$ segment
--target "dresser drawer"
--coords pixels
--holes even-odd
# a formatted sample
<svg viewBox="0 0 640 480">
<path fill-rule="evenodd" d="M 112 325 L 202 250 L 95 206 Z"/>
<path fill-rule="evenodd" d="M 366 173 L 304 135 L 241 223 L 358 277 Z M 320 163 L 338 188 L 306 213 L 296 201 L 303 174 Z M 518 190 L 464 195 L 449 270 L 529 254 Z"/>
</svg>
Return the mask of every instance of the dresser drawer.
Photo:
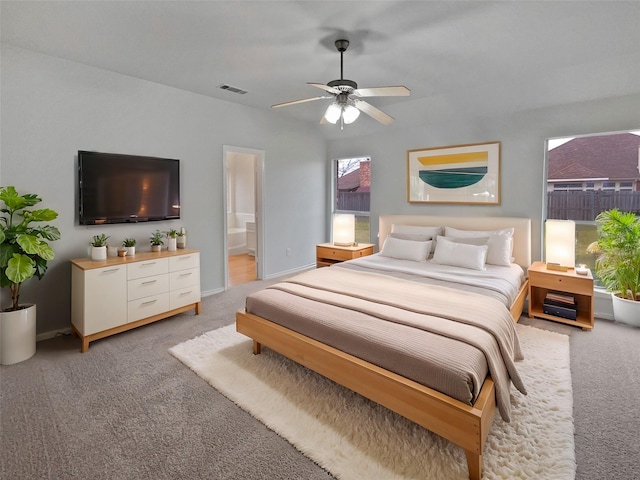
<svg viewBox="0 0 640 480">
<path fill-rule="evenodd" d="M 189 287 L 180 290 L 170 291 L 170 308 L 174 309 L 200 301 L 200 289 L 198 285 Z"/>
<path fill-rule="evenodd" d="M 200 283 L 200 272 L 199 268 L 193 268 L 195 269 L 183 270 L 169 273 L 169 285 L 171 291 L 180 289 L 192 286 L 198 286 Z"/>
<path fill-rule="evenodd" d="M 178 256 L 170 257 L 169 260 L 169 269 L 171 272 L 188 269 L 199 268 L 200 264 L 199 259 L 199 253 L 192 253 Z"/>
<path fill-rule="evenodd" d="M 164 275 L 159 275 L 130 280 L 127 282 L 128 290 L 128 299 L 129 301 L 168 292 L 170 283 L 168 274 L 162 274 Z"/>
<path fill-rule="evenodd" d="M 165 312 L 170 309 L 169 304 L 170 304 L 168 292 L 135 300 L 128 302 L 128 321 L 131 322 L 145 318 Z"/>
<path fill-rule="evenodd" d="M 165 258 L 163 259 L 154 259 L 132 263 L 127 265 L 127 276 L 128 280 L 168 273 L 169 269 L 169 260 Z"/>
</svg>

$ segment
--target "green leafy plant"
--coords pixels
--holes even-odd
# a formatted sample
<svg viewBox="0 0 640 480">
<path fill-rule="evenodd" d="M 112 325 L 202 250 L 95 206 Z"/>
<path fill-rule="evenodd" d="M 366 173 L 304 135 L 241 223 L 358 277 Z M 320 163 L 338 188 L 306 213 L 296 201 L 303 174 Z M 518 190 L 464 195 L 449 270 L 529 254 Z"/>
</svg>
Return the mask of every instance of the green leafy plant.
<svg viewBox="0 0 640 480">
<path fill-rule="evenodd" d="M 132 247 L 136 245 L 136 240 L 133 238 L 125 238 L 122 243 L 122 246 L 127 247 Z"/>
<path fill-rule="evenodd" d="M 49 209 L 29 209 L 43 200 L 35 194 L 29 194 L 19 195 L 14 186 L 0 187 L 0 199 L 4 204 L 0 221 L 0 287 L 10 287 L 12 302 L 12 306 L 3 311 L 13 311 L 21 309 L 19 302 L 20 287 L 23 282 L 35 276 L 40 280 L 47 271 L 47 262 L 54 259 L 54 252 L 48 242 L 54 241 L 60 238 L 60 233 L 57 227 L 49 225 L 39 226 L 34 226 L 33 222 L 49 222 L 59 217 L 56 211 Z"/>
<path fill-rule="evenodd" d="M 640 301 L 640 217 L 635 214 L 612 209 L 600 213 L 596 218 L 599 239 L 588 246 L 587 251 L 598 255 L 596 259 L 596 272 L 605 287 L 622 298 L 630 300 Z"/>
<path fill-rule="evenodd" d="M 179 234 L 178 230 L 174 229 L 172 229 L 168 231 L 167 230 L 166 234 L 168 238 L 176 238 Z"/>
<path fill-rule="evenodd" d="M 91 245 L 95 247 L 102 247 L 107 245 L 107 241 L 109 237 L 110 236 L 106 236 L 103 232 L 103 234 L 93 236 L 93 238 L 91 242 Z"/>
<path fill-rule="evenodd" d="M 158 230 L 155 231 L 155 232 L 151 234 L 150 239 L 150 243 L 155 246 L 164 245 L 163 236 L 163 234 Z"/>
</svg>

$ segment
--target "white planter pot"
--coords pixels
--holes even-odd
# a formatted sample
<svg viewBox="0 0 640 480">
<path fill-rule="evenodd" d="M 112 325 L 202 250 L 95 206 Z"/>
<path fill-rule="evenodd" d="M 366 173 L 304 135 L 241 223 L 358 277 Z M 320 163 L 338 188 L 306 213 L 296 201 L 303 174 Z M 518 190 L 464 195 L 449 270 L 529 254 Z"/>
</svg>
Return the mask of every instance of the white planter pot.
<svg viewBox="0 0 640 480">
<path fill-rule="evenodd" d="M 92 246 L 91 249 L 91 259 L 95 261 L 99 261 L 108 259 L 107 258 L 107 248 L 106 246 L 98 247 Z"/>
<path fill-rule="evenodd" d="M 127 252 L 126 256 L 130 257 L 135 255 L 135 246 L 131 246 L 129 247 L 125 247 Z"/>
<path fill-rule="evenodd" d="M 28 305 L 27 307 L 16 311 L 6 312 L 0 312 L 0 365 L 11 365 L 26 360 L 34 355 L 36 351 L 36 305 Z"/>
<path fill-rule="evenodd" d="M 640 328 L 640 302 L 624 299 L 612 294 L 612 303 L 615 322 L 616 321 Z"/>
<path fill-rule="evenodd" d="M 168 251 L 176 251 L 177 249 L 177 238 L 170 238 L 172 237 L 168 238 Z"/>
</svg>

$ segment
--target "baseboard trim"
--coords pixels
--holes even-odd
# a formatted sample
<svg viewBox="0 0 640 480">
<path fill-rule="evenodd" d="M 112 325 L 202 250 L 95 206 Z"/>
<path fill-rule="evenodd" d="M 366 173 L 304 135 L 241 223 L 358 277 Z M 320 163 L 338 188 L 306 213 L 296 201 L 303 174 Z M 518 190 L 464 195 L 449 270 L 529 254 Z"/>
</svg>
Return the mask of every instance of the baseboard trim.
<svg viewBox="0 0 640 480">
<path fill-rule="evenodd" d="M 70 335 L 71 333 L 71 329 L 69 326 L 68 328 L 46 332 L 41 333 L 36 335 L 36 342 L 38 342 L 50 339 L 60 335 Z"/>
</svg>

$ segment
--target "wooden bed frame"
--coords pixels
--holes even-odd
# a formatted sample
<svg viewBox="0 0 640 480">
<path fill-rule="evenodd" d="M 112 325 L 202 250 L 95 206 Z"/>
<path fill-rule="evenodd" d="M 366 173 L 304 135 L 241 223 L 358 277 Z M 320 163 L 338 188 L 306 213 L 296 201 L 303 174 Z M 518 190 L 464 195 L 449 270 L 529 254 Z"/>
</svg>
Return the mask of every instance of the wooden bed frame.
<svg viewBox="0 0 640 480">
<path fill-rule="evenodd" d="M 465 450 L 470 480 L 480 480 L 482 475 L 484 445 L 496 412 L 495 386 L 491 378 L 487 377 L 473 407 L 425 386 L 257 316 L 241 310 L 236 315 L 236 330 L 253 339 L 253 353 L 259 354 L 263 345 L 393 411 L 445 438 Z M 447 226 L 469 230 L 489 230 L 514 227 L 514 261 L 526 269 L 530 263 L 530 247 L 531 225 L 530 219 L 502 217 L 449 217 L 402 215 L 380 216 L 379 233 L 379 244 L 383 244 L 393 224 L 436 226 Z M 522 312 L 529 282 L 525 281 L 510 309 L 512 318 L 517 322 Z"/>
</svg>

